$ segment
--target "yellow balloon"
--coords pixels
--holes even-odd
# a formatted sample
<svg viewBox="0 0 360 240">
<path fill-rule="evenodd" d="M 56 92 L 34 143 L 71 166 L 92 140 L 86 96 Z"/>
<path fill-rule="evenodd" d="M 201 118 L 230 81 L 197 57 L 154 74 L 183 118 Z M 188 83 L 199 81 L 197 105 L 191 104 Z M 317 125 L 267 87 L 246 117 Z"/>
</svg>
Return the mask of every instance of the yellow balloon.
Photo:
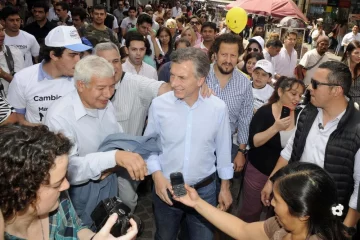
<svg viewBox="0 0 360 240">
<path fill-rule="evenodd" d="M 226 24 L 232 32 L 238 34 L 245 28 L 248 19 L 246 11 L 242 8 L 238 7 L 233 7 L 227 12 L 226 17 Z"/>
</svg>

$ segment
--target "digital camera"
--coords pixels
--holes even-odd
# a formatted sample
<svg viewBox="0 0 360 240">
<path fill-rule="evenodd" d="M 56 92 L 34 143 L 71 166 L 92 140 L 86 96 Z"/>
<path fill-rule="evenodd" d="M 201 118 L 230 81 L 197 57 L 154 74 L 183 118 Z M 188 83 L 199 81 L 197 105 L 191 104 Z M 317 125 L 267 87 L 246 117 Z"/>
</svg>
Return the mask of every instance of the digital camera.
<svg viewBox="0 0 360 240">
<path fill-rule="evenodd" d="M 140 218 L 130 213 L 131 212 L 130 208 L 126 205 L 117 197 L 109 198 L 103 200 L 99 203 L 91 214 L 91 217 L 96 227 L 96 231 L 99 231 L 105 224 L 109 217 L 115 212 L 118 216 L 116 223 L 113 226 L 110 232 L 114 237 L 124 236 L 127 232 L 127 231 L 131 226 L 129 221 L 132 217 L 136 223 L 138 228 L 138 232 L 137 236 L 140 236 L 144 228 L 144 225 Z"/>
</svg>

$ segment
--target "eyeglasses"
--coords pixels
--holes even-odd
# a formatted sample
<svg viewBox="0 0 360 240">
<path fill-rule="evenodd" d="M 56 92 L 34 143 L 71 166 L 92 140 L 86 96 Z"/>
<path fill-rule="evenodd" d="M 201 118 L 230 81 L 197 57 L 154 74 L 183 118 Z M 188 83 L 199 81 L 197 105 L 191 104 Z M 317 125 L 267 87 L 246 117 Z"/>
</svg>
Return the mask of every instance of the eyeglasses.
<svg viewBox="0 0 360 240">
<path fill-rule="evenodd" d="M 257 52 L 260 50 L 256 48 L 247 48 L 247 51 L 250 52 L 252 51 Z"/>
<path fill-rule="evenodd" d="M 190 25 L 198 25 L 201 24 L 197 21 L 190 21 Z"/>
<path fill-rule="evenodd" d="M 332 86 L 340 86 L 339 84 L 331 83 L 322 83 L 316 80 L 312 79 L 311 80 L 311 85 L 314 90 L 318 88 L 319 85 Z"/>
</svg>

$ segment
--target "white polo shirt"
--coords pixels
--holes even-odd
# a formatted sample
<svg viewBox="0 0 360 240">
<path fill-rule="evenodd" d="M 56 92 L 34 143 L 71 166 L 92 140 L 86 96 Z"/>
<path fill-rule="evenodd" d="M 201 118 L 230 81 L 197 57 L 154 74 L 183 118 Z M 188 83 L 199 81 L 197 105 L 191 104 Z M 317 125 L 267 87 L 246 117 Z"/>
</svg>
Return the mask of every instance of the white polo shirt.
<svg viewBox="0 0 360 240">
<path fill-rule="evenodd" d="M 160 86 L 165 82 L 159 81 L 130 73 L 125 73 L 125 74 L 122 80 L 116 84 L 116 91 L 112 101 L 116 111 L 116 116 L 117 120 L 122 127 L 125 133 L 137 136 L 141 136 L 144 128 L 146 116 L 147 116 L 150 104 L 155 97 L 157 97 Z"/>
<path fill-rule="evenodd" d="M 40 46 L 34 36 L 24 31 L 20 30 L 19 34 L 17 36 L 13 37 L 8 36 L 5 32 L 5 38 L 4 43 L 9 46 L 14 46 L 18 48 L 23 54 L 24 58 L 24 67 L 32 66 L 33 64 L 32 57 L 38 57 L 39 55 Z"/>
<path fill-rule="evenodd" d="M 138 73 L 135 67 L 129 60 L 129 58 L 127 58 L 125 62 L 122 64 L 122 68 L 124 72 L 131 73 L 136 75 L 140 75 L 148 78 L 158 80 L 158 77 L 157 72 L 155 68 L 148 64 L 143 61 L 139 71 Z"/>
<path fill-rule="evenodd" d="M 277 56 L 273 58 L 274 63 L 275 67 L 275 73 L 278 74 L 282 76 L 290 77 L 294 77 L 294 70 L 297 64 L 297 52 L 294 48 L 289 56 L 288 52 L 285 47 L 283 47 Z"/>
<path fill-rule="evenodd" d="M 32 123 L 43 123 L 49 106 L 56 100 L 75 89 L 74 82 L 72 77 L 62 77 L 54 79 L 43 70 L 42 63 L 40 63 L 24 69 L 20 72 L 16 73 L 9 87 L 8 98 L 9 103 L 15 108 L 17 113 L 25 114 L 25 119 Z"/>
</svg>

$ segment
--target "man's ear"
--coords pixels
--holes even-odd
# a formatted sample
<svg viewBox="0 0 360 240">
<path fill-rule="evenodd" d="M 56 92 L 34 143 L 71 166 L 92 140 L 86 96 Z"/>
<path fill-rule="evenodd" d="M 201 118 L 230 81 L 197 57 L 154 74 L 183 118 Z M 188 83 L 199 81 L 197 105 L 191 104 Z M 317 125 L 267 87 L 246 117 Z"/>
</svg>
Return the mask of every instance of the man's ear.
<svg viewBox="0 0 360 240">
<path fill-rule="evenodd" d="M 86 83 L 83 81 L 79 80 L 77 81 L 76 82 L 76 88 L 79 93 L 82 93 L 84 90 L 86 86 Z"/>
<path fill-rule="evenodd" d="M 204 84 L 205 80 L 205 77 L 202 77 L 198 79 L 198 81 L 197 85 L 200 87 Z"/>
</svg>

